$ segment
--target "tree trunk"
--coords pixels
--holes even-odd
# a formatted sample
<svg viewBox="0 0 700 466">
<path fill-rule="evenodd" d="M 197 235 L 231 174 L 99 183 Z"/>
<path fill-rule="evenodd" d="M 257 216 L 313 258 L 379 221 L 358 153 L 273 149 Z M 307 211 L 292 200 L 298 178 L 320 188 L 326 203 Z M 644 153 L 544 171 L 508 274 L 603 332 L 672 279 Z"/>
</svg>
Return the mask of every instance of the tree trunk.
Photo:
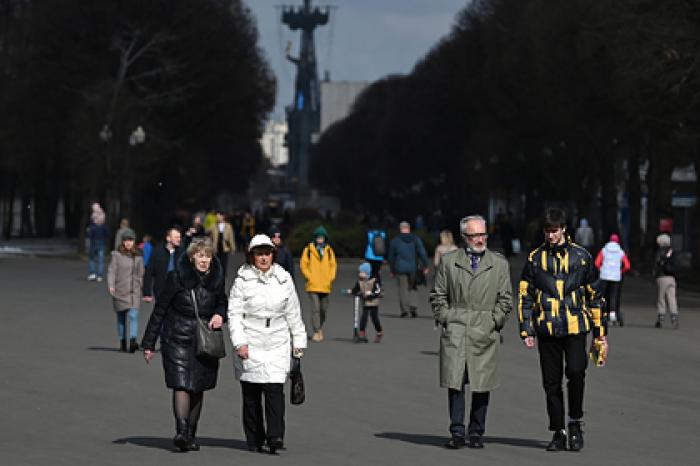
<svg viewBox="0 0 700 466">
<path fill-rule="evenodd" d="M 628 251 L 634 264 L 640 259 L 641 239 L 641 228 L 640 224 L 641 214 L 641 182 L 639 172 L 639 152 L 635 149 L 630 154 L 628 160 L 628 172 L 629 214 L 629 238 Z"/>
<path fill-rule="evenodd" d="M 3 227 L 3 236 L 8 239 L 10 239 L 12 231 L 12 227 L 14 216 L 14 208 L 16 192 L 16 178 L 10 176 L 9 187 L 7 193 L 7 204 L 8 202 L 7 215 Z"/>
<path fill-rule="evenodd" d="M 34 190 L 35 196 L 35 217 L 37 233 L 39 237 L 47 238 L 53 236 L 56 222 L 56 214 L 58 202 L 58 196 L 55 191 L 55 187 L 52 181 L 52 173 L 44 173 L 43 180 L 39 177 L 35 184 Z"/>
<path fill-rule="evenodd" d="M 692 224 L 690 228 L 691 234 L 691 243 L 692 265 L 695 270 L 700 270 L 700 176 L 697 175 L 700 170 L 700 156 L 696 155 L 694 163 L 696 174 L 695 190 L 697 199 L 696 204 L 693 208 L 691 220 Z"/>
<path fill-rule="evenodd" d="M 617 193 L 616 186 L 614 157 L 609 153 L 600 154 L 598 167 L 599 169 L 601 188 L 601 217 L 603 238 L 598 238 L 601 240 L 608 238 L 611 233 L 619 233 L 619 229 L 617 219 L 618 214 Z"/>
</svg>

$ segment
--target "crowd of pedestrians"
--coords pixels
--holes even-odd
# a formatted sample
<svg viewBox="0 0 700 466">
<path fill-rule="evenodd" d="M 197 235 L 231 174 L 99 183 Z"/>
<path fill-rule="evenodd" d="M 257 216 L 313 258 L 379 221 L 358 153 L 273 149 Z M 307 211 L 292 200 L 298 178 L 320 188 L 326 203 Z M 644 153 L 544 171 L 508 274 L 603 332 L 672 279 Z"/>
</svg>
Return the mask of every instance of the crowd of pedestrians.
<svg viewBox="0 0 700 466">
<path fill-rule="evenodd" d="M 385 334 L 378 310 L 385 292 L 380 271 L 385 264 L 397 283 L 400 318 L 419 316 L 418 286 L 426 283 L 431 266 L 435 273 L 428 301 L 440 335 L 439 368 L 441 387 L 447 389 L 450 436 L 446 448 L 483 448 L 490 392 L 497 388 L 501 333 L 516 301 L 520 335 L 526 348 L 537 348 L 549 426 L 553 434 L 547 451 L 583 449 L 583 409 L 585 378 L 589 356 L 588 333 L 592 334 L 594 346 L 607 354 L 609 324 L 625 325 L 620 300 L 624 275 L 632 267 L 616 232 L 596 254 L 593 230 L 583 218 L 572 240 L 567 231 L 567 218 L 563 209 L 548 209 L 542 221 L 543 242 L 528 253 L 515 298 L 512 291 L 508 256 L 513 254 L 510 220 L 503 217 L 497 222 L 505 256 L 488 247 L 489 231 L 486 218 L 474 214 L 459 221 L 459 246 L 450 229 L 436 230 L 439 242 L 430 261 L 424 243 L 408 221 L 397 222 L 398 232 L 391 240 L 384 226 L 372 218 L 368 225 L 364 255 L 354 286 L 343 290 L 356 298 L 356 343 L 367 343 L 367 324 L 372 321 L 375 343 L 381 342 Z M 236 379 L 240 381 L 243 398 L 242 423 L 249 450 L 274 453 L 284 446 L 285 420 L 284 386 L 294 361 L 301 360 L 308 341 L 322 343 L 338 266 L 328 230 L 318 225 L 299 255 L 298 264 L 309 301 L 311 331 L 307 333 L 294 280 L 295 260 L 276 225 L 262 233 L 256 231 L 256 218 L 246 211 L 238 223 L 238 232 L 221 211 L 195 215 L 187 228 L 168 228 L 162 241 L 154 245 L 149 234 L 138 244 L 128 219 L 122 219 L 114 237 L 115 248 L 110 257 L 106 278 L 116 316 L 119 351 L 133 353 L 138 350 L 138 314 L 142 301 L 155 303 L 140 344 L 146 362 L 152 361 L 159 341 L 166 385 L 171 391 L 175 429 L 174 446 L 182 452 L 199 450 L 196 434 L 205 392 L 216 387 L 220 360 L 200 350 L 202 325 L 215 333 L 228 321 Z M 656 327 L 662 327 L 668 313 L 674 329 L 680 327 L 676 297 L 676 258 L 668 233 L 659 234 L 653 272 L 658 288 Z M 95 202 L 87 229 L 89 281 L 102 281 L 105 277 L 105 251 L 110 237 L 104 210 Z M 246 262 L 236 270 L 228 298 L 225 287 L 230 254 L 243 249 Z M 465 426 L 467 388 L 471 396 L 468 422 Z"/>
</svg>

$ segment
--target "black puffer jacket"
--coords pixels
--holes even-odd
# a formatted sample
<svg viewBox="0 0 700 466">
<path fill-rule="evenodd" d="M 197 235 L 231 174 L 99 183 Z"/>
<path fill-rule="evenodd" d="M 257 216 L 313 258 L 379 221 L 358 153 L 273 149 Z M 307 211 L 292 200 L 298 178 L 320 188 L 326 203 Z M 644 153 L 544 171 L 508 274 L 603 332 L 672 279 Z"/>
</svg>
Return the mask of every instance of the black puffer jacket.
<svg viewBox="0 0 700 466">
<path fill-rule="evenodd" d="M 227 319 L 227 301 L 224 288 L 224 278 L 221 266 L 217 258 L 213 258 L 209 272 L 205 274 L 199 273 L 184 254 L 178 260 L 175 270 L 169 273 L 165 286 L 157 301 L 149 320 L 142 343 L 142 348 L 153 350 L 159 336 L 161 340 L 162 358 L 167 388 L 199 392 L 215 388 L 219 363 L 217 359 L 197 357 L 195 351 L 196 342 L 195 337 L 196 322 L 191 290 L 195 292 L 199 315 L 206 323 L 216 313 Z"/>
</svg>

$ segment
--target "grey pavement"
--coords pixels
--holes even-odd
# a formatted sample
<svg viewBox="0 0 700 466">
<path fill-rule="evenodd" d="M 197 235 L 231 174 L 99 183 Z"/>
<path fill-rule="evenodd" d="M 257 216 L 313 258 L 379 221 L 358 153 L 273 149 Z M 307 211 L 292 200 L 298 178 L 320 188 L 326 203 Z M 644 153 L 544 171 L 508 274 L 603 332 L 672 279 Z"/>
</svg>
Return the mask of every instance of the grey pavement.
<svg viewBox="0 0 700 466">
<path fill-rule="evenodd" d="M 698 464 L 700 396 L 700 293 L 680 292 L 681 330 L 653 329 L 655 292 L 652 281 L 632 277 L 624 284 L 623 305 L 628 325 L 611 329 L 609 363 L 605 368 L 589 367 L 586 386 L 585 447 L 581 453 L 546 453 L 543 449 L 550 437 L 536 351 L 525 349 L 518 338 L 515 314 L 504 331 L 500 388 L 492 393 L 484 450 L 443 450 L 448 434 L 446 391 L 438 387 L 438 336 L 428 310 L 426 288 L 421 289 L 420 319 L 399 319 L 396 286 L 385 270 L 386 297 L 380 309 L 387 336 L 381 344 L 352 344 L 352 300 L 339 294 L 340 287 L 351 287 L 359 260 L 342 261 L 326 328 L 327 342 L 311 345 L 302 363 L 308 391 L 306 404 L 287 407 L 286 451 L 274 456 L 246 452 L 241 421 L 240 387 L 233 377 L 231 355 L 222 362 L 218 387 L 206 394 L 199 432 L 202 446 L 201 452 L 173 453 L 171 444 L 174 428 L 169 391 L 165 388 L 159 356 L 149 367 L 140 356 L 118 353 L 115 320 L 105 283 L 86 282 L 86 263 L 74 259 L 23 257 L 0 259 L 0 343 L 0 408 L 4 415 L 0 424 L 0 465 L 188 465 L 192 464 L 301 465 L 402 465 L 457 464 L 683 465 Z M 141 333 L 151 311 L 148 304 L 140 310 Z M 306 312 L 309 302 L 303 291 L 299 295 Z M 516 261 L 512 270 L 517 274 L 522 266 Z"/>
</svg>

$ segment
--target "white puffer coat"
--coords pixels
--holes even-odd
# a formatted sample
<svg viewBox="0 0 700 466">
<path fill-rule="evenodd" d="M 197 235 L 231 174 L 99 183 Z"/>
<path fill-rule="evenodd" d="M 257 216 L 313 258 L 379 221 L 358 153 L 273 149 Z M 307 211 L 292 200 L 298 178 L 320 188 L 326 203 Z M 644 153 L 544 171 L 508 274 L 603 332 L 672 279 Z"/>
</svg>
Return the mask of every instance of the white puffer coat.
<svg viewBox="0 0 700 466">
<path fill-rule="evenodd" d="M 234 366 L 236 378 L 242 381 L 257 383 L 284 383 L 289 372 L 291 348 L 307 348 L 307 333 L 302 319 L 299 301 L 294 284 L 289 273 L 275 263 L 267 273 L 263 273 L 254 267 L 246 264 L 239 269 L 230 295 L 228 311 L 230 334 L 234 347 L 248 345 L 249 357 L 244 360 L 234 355 Z"/>
</svg>

